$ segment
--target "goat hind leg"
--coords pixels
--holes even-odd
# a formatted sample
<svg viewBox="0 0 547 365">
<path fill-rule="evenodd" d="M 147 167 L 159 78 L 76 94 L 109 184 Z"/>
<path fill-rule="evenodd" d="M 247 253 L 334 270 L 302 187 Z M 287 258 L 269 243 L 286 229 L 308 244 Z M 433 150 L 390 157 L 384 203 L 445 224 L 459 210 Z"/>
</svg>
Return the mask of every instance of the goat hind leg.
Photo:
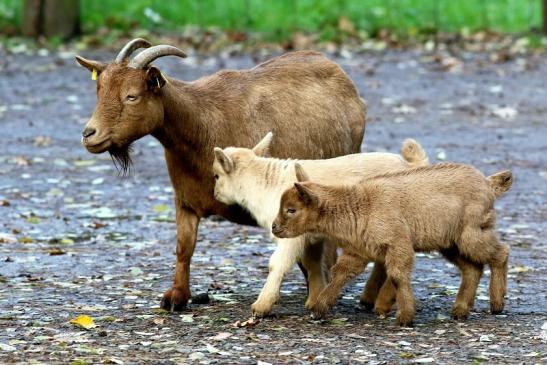
<svg viewBox="0 0 547 365">
<path fill-rule="evenodd" d="M 493 260 L 490 262 L 491 274 L 489 290 L 490 292 L 490 308 L 492 314 L 498 314 L 502 312 L 504 308 L 505 302 L 504 298 L 507 293 L 507 276 L 508 268 L 509 246 L 498 244 L 499 249 L 494 256 Z"/>
<path fill-rule="evenodd" d="M 385 266 L 379 262 L 375 262 L 371 274 L 367 281 L 367 282 L 360 299 L 360 304 L 368 310 L 370 310 L 374 308 L 377 299 L 381 290 L 385 284 L 386 279 L 386 275 Z"/>
</svg>

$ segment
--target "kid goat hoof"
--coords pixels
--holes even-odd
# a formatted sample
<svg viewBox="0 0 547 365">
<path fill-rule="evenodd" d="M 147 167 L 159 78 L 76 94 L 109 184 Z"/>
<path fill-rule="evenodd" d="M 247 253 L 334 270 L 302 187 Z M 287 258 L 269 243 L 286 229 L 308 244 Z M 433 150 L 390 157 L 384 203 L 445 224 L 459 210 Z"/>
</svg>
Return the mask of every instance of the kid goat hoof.
<svg viewBox="0 0 547 365">
<path fill-rule="evenodd" d="M 365 300 L 361 299 L 360 302 L 360 306 L 364 308 L 369 311 L 374 309 L 374 306 L 375 304 Z"/>
<path fill-rule="evenodd" d="M 466 320 L 469 316 L 469 310 L 461 308 L 455 307 L 452 311 L 452 316 L 454 320 Z"/>
</svg>

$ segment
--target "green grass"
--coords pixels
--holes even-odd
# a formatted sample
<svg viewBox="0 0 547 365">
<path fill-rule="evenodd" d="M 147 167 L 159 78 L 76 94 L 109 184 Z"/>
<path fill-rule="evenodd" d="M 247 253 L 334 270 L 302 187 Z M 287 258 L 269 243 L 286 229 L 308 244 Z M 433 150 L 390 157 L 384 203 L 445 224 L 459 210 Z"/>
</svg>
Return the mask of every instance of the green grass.
<svg viewBox="0 0 547 365">
<path fill-rule="evenodd" d="M 487 28 L 503 32 L 525 32 L 541 25 L 541 0 L 179 0 L 175 1 L 157 0 L 148 1 L 142 0 L 81 0 L 82 23 L 84 32 L 92 33 L 101 26 L 125 30 L 140 28 L 155 30 L 179 30 L 188 25 L 203 27 L 215 26 L 225 30 L 251 31 L 263 33 L 267 39 L 284 39 L 296 30 L 319 33 L 323 39 L 334 39 L 339 33 L 337 25 L 340 16 L 348 17 L 358 30 L 374 35 L 380 29 L 390 29 L 404 35 L 415 35 L 421 33 L 429 33 L 436 30 L 452 32 L 460 31 L 465 28 L 471 31 Z M 0 26 L 18 24 L 17 18 L 21 11 L 22 0 L 0 0 Z M 147 7 L 162 18 L 158 23 L 144 14 Z"/>
</svg>

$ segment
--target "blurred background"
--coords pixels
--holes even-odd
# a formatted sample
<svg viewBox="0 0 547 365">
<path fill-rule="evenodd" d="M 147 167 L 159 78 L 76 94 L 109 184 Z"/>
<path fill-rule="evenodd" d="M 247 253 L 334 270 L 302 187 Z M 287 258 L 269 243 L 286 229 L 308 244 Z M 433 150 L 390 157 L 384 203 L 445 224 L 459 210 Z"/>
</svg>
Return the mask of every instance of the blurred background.
<svg viewBox="0 0 547 365">
<path fill-rule="evenodd" d="M 121 37 L 166 33 L 192 39 L 198 49 L 204 37 L 222 33 L 223 41 L 214 46 L 221 47 L 228 43 L 252 43 L 267 42 L 280 44 L 285 48 L 300 48 L 315 44 L 359 44 L 368 39 L 388 39 L 388 46 L 415 40 L 429 39 L 449 34 L 465 38 L 480 31 L 483 37 L 493 34 L 511 34 L 525 37 L 530 45 L 538 47 L 545 46 L 543 35 L 547 30 L 545 23 L 547 0 L 277 0 L 273 1 L 255 0 L 182 0 L 178 1 L 112 0 L 97 1 L 91 0 L 0 0 L 0 32 L 5 43 L 17 36 L 37 37 L 44 43 L 55 46 L 74 36 L 80 36 L 80 46 L 108 45 Z"/>
</svg>

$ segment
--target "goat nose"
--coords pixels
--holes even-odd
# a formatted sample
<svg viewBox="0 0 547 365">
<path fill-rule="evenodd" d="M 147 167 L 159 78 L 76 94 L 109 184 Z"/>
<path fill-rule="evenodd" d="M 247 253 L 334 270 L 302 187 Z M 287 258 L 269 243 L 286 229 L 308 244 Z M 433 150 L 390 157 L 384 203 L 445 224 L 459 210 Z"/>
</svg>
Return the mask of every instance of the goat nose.
<svg viewBox="0 0 547 365">
<path fill-rule="evenodd" d="M 95 134 L 97 129 L 88 127 L 87 129 L 86 127 L 82 133 L 82 136 L 85 138 L 87 138 Z"/>
<path fill-rule="evenodd" d="M 275 230 L 277 227 L 276 223 L 273 223 L 271 228 L 273 229 L 271 230 Z"/>
</svg>

